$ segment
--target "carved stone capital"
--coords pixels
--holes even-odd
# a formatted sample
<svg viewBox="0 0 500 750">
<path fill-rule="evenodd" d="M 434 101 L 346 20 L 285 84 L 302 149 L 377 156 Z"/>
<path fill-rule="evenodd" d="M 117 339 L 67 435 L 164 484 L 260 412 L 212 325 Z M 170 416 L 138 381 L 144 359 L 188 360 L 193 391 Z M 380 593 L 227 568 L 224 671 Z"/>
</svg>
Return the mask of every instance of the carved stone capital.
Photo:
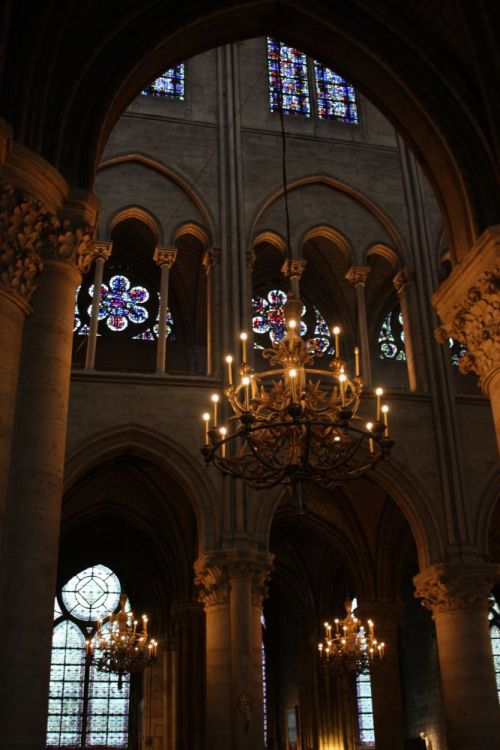
<svg viewBox="0 0 500 750">
<path fill-rule="evenodd" d="M 170 271 L 176 259 L 177 255 L 177 248 L 165 247 L 161 247 L 157 246 L 155 250 L 153 258 L 154 261 L 160 268 L 165 267 Z"/>
<path fill-rule="evenodd" d="M 355 287 L 364 287 L 371 271 L 371 268 L 368 266 L 353 266 L 346 272 L 345 279 L 351 283 Z"/>
<path fill-rule="evenodd" d="M 408 287 L 412 281 L 414 276 L 414 272 L 409 268 L 405 267 L 396 274 L 393 279 L 393 285 L 398 295 L 401 295 Z"/>
<path fill-rule="evenodd" d="M 53 234 L 44 254 L 47 259 L 54 260 L 67 263 L 74 266 L 83 273 L 88 272 L 94 259 L 94 229 L 88 225 L 84 224 L 65 218 L 60 223 L 57 230 Z"/>
<path fill-rule="evenodd" d="M 42 254 L 52 234 L 57 228 L 57 218 L 48 211 L 44 204 L 29 194 L 7 183 L 2 183 L 0 191 L 0 281 L 5 290 L 28 302 L 36 289 L 36 279 L 43 267 Z"/>
<path fill-rule="evenodd" d="M 96 241 L 93 246 L 92 252 L 94 260 L 101 259 L 105 261 L 109 260 L 111 256 L 113 243 L 110 241 Z"/>
<path fill-rule="evenodd" d="M 250 579 L 252 603 L 256 606 L 261 606 L 263 600 L 268 594 L 268 581 L 272 571 L 273 555 L 255 550 L 230 549 L 208 553 L 198 560 L 195 566 L 195 583 L 200 587 L 199 598 L 206 607 L 227 603 L 229 599 L 231 590 L 231 582 L 235 583 L 237 579 Z"/>
<path fill-rule="evenodd" d="M 459 369 L 463 374 L 472 371 L 478 375 L 480 385 L 487 394 L 491 379 L 500 371 L 500 227 L 492 227 L 483 234 L 476 245 L 441 286 L 433 296 L 433 303 L 442 321 L 442 325 L 435 332 L 436 341 L 442 343 L 451 337 L 467 347 L 467 352 L 460 360 Z"/>
<path fill-rule="evenodd" d="M 215 264 L 215 257 L 214 248 L 212 247 L 206 250 L 203 256 L 202 261 L 202 266 L 204 269 L 206 275 L 208 276 L 213 268 Z"/>
<path fill-rule="evenodd" d="M 281 271 L 284 277 L 288 278 L 292 280 L 299 280 L 301 279 L 306 266 L 307 261 L 304 259 L 287 259 L 283 264 Z"/>
<path fill-rule="evenodd" d="M 438 564 L 427 569 L 413 578 L 416 590 L 413 596 L 422 599 L 422 605 L 431 611 L 434 617 L 440 614 L 453 611 L 480 608 L 486 612 L 488 608 L 488 597 L 495 582 L 500 576 L 500 565 L 486 564 L 468 565 Z"/>
</svg>

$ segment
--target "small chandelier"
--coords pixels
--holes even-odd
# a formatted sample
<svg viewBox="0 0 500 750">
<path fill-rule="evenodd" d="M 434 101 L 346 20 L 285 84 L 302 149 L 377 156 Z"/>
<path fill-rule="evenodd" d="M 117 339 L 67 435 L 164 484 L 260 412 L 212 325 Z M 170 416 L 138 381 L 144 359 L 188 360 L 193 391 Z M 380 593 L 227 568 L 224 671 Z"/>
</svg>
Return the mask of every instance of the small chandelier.
<svg viewBox="0 0 500 750">
<path fill-rule="evenodd" d="M 315 367 L 314 359 L 322 354 L 315 340 L 303 340 L 299 332 L 303 303 L 290 291 L 284 309 L 286 331 L 284 339 L 261 353 L 273 368 L 258 373 L 248 364 L 246 355 L 247 333 L 241 333 L 242 355 L 238 383 L 233 382 L 233 357 L 226 357 L 228 383 L 224 393 L 232 413 L 228 427 L 219 425 L 219 394 L 212 395 L 213 412 L 204 414 L 204 445 L 201 451 L 207 464 L 214 464 L 223 474 L 241 479 L 249 486 L 258 489 L 268 489 L 280 484 L 296 486 L 307 479 L 326 487 L 335 486 L 365 474 L 389 454 L 394 442 L 389 438 L 388 419 L 389 406 L 381 404 L 382 388 L 376 390 L 377 403 L 376 418 L 369 422 L 358 415 L 363 384 L 359 369 L 359 348 L 355 348 L 355 375 L 351 378 L 346 369 L 346 362 L 340 358 L 340 327 L 334 327 L 335 349 L 328 370 Z"/>
<path fill-rule="evenodd" d="M 334 619 L 334 629 L 329 622 L 324 622 L 325 634 L 324 639 L 318 645 L 319 652 L 322 662 L 326 665 L 330 665 L 341 674 L 368 674 L 385 659 L 385 644 L 377 640 L 374 633 L 374 624 L 372 620 L 367 620 L 368 632 L 361 621 L 353 615 L 351 602 L 348 598 L 345 602 L 346 616 L 343 620 Z"/>
<path fill-rule="evenodd" d="M 138 629 L 139 622 L 135 619 L 132 611 L 126 611 L 127 595 L 122 593 L 120 597 L 120 608 L 118 612 L 98 621 L 97 629 L 93 638 L 87 641 L 87 650 L 92 662 L 99 671 L 118 674 L 118 689 L 122 689 L 124 674 L 143 671 L 157 656 L 157 641 L 153 639 L 148 639 L 148 619 L 146 615 L 142 615 L 142 629 Z"/>
</svg>

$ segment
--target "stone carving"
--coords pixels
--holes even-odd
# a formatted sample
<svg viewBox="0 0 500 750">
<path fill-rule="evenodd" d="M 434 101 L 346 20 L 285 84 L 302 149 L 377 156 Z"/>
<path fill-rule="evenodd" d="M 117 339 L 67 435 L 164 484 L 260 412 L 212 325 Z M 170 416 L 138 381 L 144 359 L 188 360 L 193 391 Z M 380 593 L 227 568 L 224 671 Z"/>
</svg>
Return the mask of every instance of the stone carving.
<svg viewBox="0 0 500 750">
<path fill-rule="evenodd" d="M 497 264 L 491 271 L 483 273 L 476 284 L 470 288 L 461 303 L 454 306 L 454 316 L 451 322 L 445 324 L 435 330 L 436 340 L 441 343 L 446 342 L 448 338 L 453 338 L 466 346 L 468 352 L 460 359 L 459 370 L 464 374 L 473 371 L 478 374 L 481 387 L 487 392 L 487 381 L 493 372 L 500 367 L 500 268 Z"/>
<path fill-rule="evenodd" d="M 281 270 L 284 276 L 293 280 L 300 280 L 302 276 L 306 266 L 307 261 L 304 259 L 287 259 L 284 263 Z"/>
<path fill-rule="evenodd" d="M 350 282 L 355 288 L 359 286 L 364 287 L 371 271 L 371 268 L 368 266 L 352 266 L 347 272 L 345 276 L 346 280 Z"/>
<path fill-rule="evenodd" d="M 41 254 L 46 242 L 57 226 L 57 220 L 40 201 L 9 184 L 3 183 L 0 192 L 0 277 L 2 284 L 12 293 L 29 302 L 36 288 L 36 279 L 43 266 Z"/>
<path fill-rule="evenodd" d="M 433 612 L 433 616 L 440 613 L 473 608 L 480 608 L 487 612 L 489 605 L 488 598 L 495 581 L 500 576 L 500 566 L 495 565 L 473 566 L 456 566 L 443 564 L 434 566 L 415 576 L 414 581 L 416 589 L 414 596 L 422 599 L 422 605 Z"/>
<path fill-rule="evenodd" d="M 106 262 L 111 257 L 113 241 L 101 241 L 99 242 L 95 241 L 93 248 L 93 255 L 94 259 L 101 259 Z"/>
<path fill-rule="evenodd" d="M 94 259 L 94 230 L 88 226 L 72 221 L 68 219 L 64 219 L 58 226 L 58 231 L 53 234 L 46 250 L 45 254 L 47 258 L 65 261 L 72 263 L 84 274 L 88 271 Z"/>
<path fill-rule="evenodd" d="M 207 607 L 226 603 L 229 601 L 230 589 L 230 585 L 229 572 L 225 560 L 206 556 L 197 562 L 195 566 L 195 583 L 199 588 L 198 599 Z"/>
<path fill-rule="evenodd" d="M 394 276 L 393 281 L 393 285 L 398 295 L 401 295 L 403 291 L 407 289 L 414 276 L 414 272 L 410 269 L 406 267 L 402 269 Z"/>
<path fill-rule="evenodd" d="M 168 269 L 170 271 L 176 259 L 178 250 L 176 248 L 160 247 L 156 247 L 153 258 L 155 262 L 160 268 L 166 266 Z"/>
<path fill-rule="evenodd" d="M 250 579 L 252 604 L 260 607 L 264 598 L 268 596 L 268 581 L 272 571 L 272 555 L 252 550 L 229 550 L 215 554 L 207 555 L 200 559 L 195 566 L 195 584 L 200 587 L 199 600 L 203 602 L 206 607 L 227 602 L 231 591 L 231 579 L 244 578 Z"/>
</svg>

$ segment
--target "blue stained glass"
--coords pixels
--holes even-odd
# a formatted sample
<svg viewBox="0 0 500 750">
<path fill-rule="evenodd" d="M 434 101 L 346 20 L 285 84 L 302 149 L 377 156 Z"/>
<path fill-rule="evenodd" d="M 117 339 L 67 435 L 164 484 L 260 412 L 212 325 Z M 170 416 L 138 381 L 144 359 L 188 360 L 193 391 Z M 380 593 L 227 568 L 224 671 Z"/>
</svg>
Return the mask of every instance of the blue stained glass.
<svg viewBox="0 0 500 750">
<path fill-rule="evenodd" d="M 371 679 L 370 675 L 360 674 L 356 676 L 357 713 L 358 721 L 358 734 L 360 747 L 371 748 L 375 748 L 375 739 L 373 709 L 372 696 Z"/>
<path fill-rule="evenodd" d="M 461 359 L 466 353 L 467 350 L 465 346 L 459 342 L 449 337 L 448 342 L 449 346 L 451 355 L 451 359 L 452 365 L 458 367 Z"/>
<path fill-rule="evenodd" d="M 378 339 L 379 353 L 379 358 L 402 362 L 406 361 L 405 341 L 404 336 L 403 319 L 401 311 L 396 307 L 386 315 L 382 323 Z"/>
<path fill-rule="evenodd" d="M 498 699 L 500 703 L 500 607 L 497 602 L 493 600 L 489 613 L 491 646 L 495 673 Z"/>
<path fill-rule="evenodd" d="M 314 67 L 318 114 L 321 119 L 336 119 L 351 124 L 359 124 L 355 90 L 346 80 L 329 68 L 315 60 Z"/>
<path fill-rule="evenodd" d="M 149 316 L 147 310 L 141 305 L 149 300 L 149 291 L 140 285 L 131 288 L 131 281 L 125 276 L 120 274 L 112 277 L 109 282 L 109 286 L 103 283 L 101 287 L 101 296 L 98 317 L 106 322 L 107 327 L 112 331 L 122 331 L 126 329 L 129 323 L 140 324 L 146 322 Z M 92 298 L 94 292 L 94 286 L 90 285 L 89 294 Z M 91 304 L 86 312 L 91 315 Z"/>
<path fill-rule="evenodd" d="M 285 115 L 301 115 L 310 116 L 311 110 L 308 80 L 306 55 L 295 48 L 289 46 L 275 39 L 267 38 L 267 45 L 270 107 L 273 112 L 282 110 Z"/>
<path fill-rule="evenodd" d="M 173 67 L 157 78 L 141 92 L 144 95 L 159 97 L 163 97 L 180 100 L 184 100 L 185 92 L 185 69 L 184 62 Z"/>
<path fill-rule="evenodd" d="M 252 298 L 252 328 L 255 334 L 268 334 L 270 339 L 271 344 L 277 345 L 284 339 L 286 332 L 286 324 L 284 312 L 284 305 L 287 300 L 287 295 L 284 291 L 275 289 L 268 293 L 267 298 L 261 297 Z M 307 327 L 304 321 L 300 320 L 300 335 L 303 336 L 307 333 Z M 304 305 L 302 315 L 307 311 Z"/>
<path fill-rule="evenodd" d="M 150 341 L 156 341 L 159 336 L 159 322 L 160 308 L 159 310 L 160 302 L 160 296 L 158 293 L 158 313 L 156 317 L 156 321 L 154 326 L 134 336 L 134 339 Z M 170 311 L 167 308 L 167 318 L 166 323 L 167 341 L 175 341 L 174 324 L 173 317 Z"/>
<path fill-rule="evenodd" d="M 330 332 L 326 321 L 318 309 L 314 306 L 315 322 L 314 336 L 311 340 L 314 344 L 316 349 L 321 352 L 333 355 L 334 353 L 334 348 L 331 343 Z"/>
</svg>

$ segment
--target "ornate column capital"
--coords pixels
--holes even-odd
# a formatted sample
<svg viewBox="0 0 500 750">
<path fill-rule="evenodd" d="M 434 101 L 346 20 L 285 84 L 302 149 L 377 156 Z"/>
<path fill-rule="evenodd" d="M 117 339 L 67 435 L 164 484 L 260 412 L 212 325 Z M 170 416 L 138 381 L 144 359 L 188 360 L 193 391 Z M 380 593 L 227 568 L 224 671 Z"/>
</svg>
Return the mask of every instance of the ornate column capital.
<svg viewBox="0 0 500 750">
<path fill-rule="evenodd" d="M 414 271 L 407 267 L 403 267 L 393 278 L 393 285 L 399 297 L 408 287 L 412 281 L 414 277 Z"/>
<path fill-rule="evenodd" d="M 94 235 L 95 229 L 89 225 L 71 219 L 65 218 L 55 226 L 43 253 L 45 259 L 66 263 L 73 266 L 82 273 L 88 272 L 94 259 Z"/>
<path fill-rule="evenodd" d="M 443 343 L 449 338 L 453 338 L 466 346 L 468 352 L 460 359 L 459 370 L 464 374 L 473 370 L 478 376 L 481 388 L 488 394 L 490 381 L 500 373 L 500 225 L 487 229 L 467 256 L 455 267 L 450 275 L 433 296 L 433 304 L 442 322 L 442 326 L 435 330 L 435 336 L 438 342 Z"/>
<path fill-rule="evenodd" d="M 261 606 L 263 600 L 268 594 L 268 581 L 273 569 L 272 563 L 274 555 L 250 549 L 231 549 L 211 552 L 204 555 L 195 563 L 195 584 L 200 587 L 199 598 L 206 607 L 227 603 L 231 592 L 231 581 L 238 579 L 250 579 L 252 603 L 256 606 Z"/>
<path fill-rule="evenodd" d="M 29 302 L 36 288 L 36 279 L 43 267 L 42 253 L 58 225 L 57 218 L 49 212 L 44 204 L 33 196 L 3 181 L 0 188 L 0 280 L 4 291 L 13 295 L 25 304 Z"/>
<path fill-rule="evenodd" d="M 355 287 L 364 287 L 371 271 L 370 266 L 353 266 L 346 272 L 345 279 L 351 283 Z"/>
<path fill-rule="evenodd" d="M 415 597 L 422 599 L 422 605 L 431 611 L 434 617 L 440 614 L 453 611 L 480 608 L 486 612 L 488 608 L 488 597 L 495 582 L 500 576 L 500 565 L 489 564 L 467 565 L 445 564 L 437 564 L 423 571 L 414 577 Z"/>
<path fill-rule="evenodd" d="M 202 266 L 204 269 L 206 275 L 208 276 L 213 268 L 215 264 L 215 260 L 216 252 L 215 248 L 211 247 L 205 251 L 202 260 Z"/>
<path fill-rule="evenodd" d="M 113 241 L 96 241 L 93 246 L 93 256 L 94 260 L 101 259 L 105 261 L 109 260 L 112 253 Z"/>
<path fill-rule="evenodd" d="M 177 256 L 177 248 L 167 247 L 163 247 L 157 246 L 154 252 L 153 259 L 156 264 L 161 268 L 166 266 L 170 271 L 175 261 Z"/>
<path fill-rule="evenodd" d="M 289 278 L 292 280 L 299 280 L 301 279 L 305 269 L 307 261 L 304 259 L 294 259 L 286 259 L 282 266 L 281 271 L 284 277 Z"/>
</svg>

